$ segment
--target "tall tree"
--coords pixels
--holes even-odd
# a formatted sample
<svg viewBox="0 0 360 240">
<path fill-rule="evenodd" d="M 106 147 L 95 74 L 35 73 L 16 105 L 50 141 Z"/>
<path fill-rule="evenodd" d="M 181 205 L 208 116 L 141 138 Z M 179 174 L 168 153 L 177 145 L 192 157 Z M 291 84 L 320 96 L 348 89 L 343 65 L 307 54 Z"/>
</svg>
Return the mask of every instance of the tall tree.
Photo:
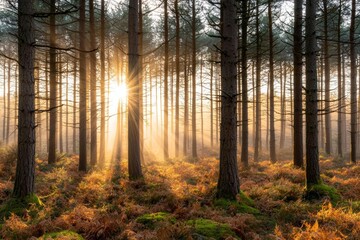
<svg viewBox="0 0 360 240">
<path fill-rule="evenodd" d="M 346 87 L 341 85 L 342 79 L 341 68 L 342 64 L 341 53 L 341 33 L 342 15 L 341 17 L 342 11 L 342 2 L 341 0 L 339 1 L 338 14 L 337 35 L 337 66 L 338 86 L 338 156 L 341 157 L 343 156 L 343 151 L 342 137 L 343 139 L 342 127 L 343 123 L 342 122 L 342 112 L 343 108 L 342 103 L 342 98 L 345 96 L 342 96 L 342 87 Z"/>
<path fill-rule="evenodd" d="M 260 19 L 259 4 L 259 0 L 256 0 L 256 119 L 255 134 L 254 155 L 254 161 L 258 161 L 259 159 L 260 146 L 261 138 L 261 75 L 260 77 L 261 71 L 261 52 L 260 31 Z"/>
<path fill-rule="evenodd" d="M 220 141 L 220 170 L 217 188 L 217 197 L 222 198 L 235 199 L 240 190 L 240 186 L 237 165 L 237 117 L 236 113 L 237 101 L 237 90 L 236 86 L 237 80 L 237 64 L 238 58 L 237 54 L 238 40 L 237 13 L 237 6 L 235 0 L 222 0 L 221 3 L 221 118 Z"/>
<path fill-rule="evenodd" d="M 100 60 L 101 64 L 100 81 L 100 107 L 101 111 L 100 115 L 100 139 L 99 158 L 100 164 L 103 165 L 105 161 L 105 107 L 105 0 L 101 0 L 101 19 L 100 46 Z"/>
<path fill-rule="evenodd" d="M 168 21 L 168 1 L 164 0 L 164 33 L 165 49 L 164 56 L 165 54 L 164 69 L 164 158 L 167 159 L 169 158 L 168 139 L 168 89 L 168 85 L 169 53 L 169 36 L 168 30 L 169 32 Z"/>
<path fill-rule="evenodd" d="M 306 185 L 308 189 L 313 185 L 320 183 L 319 157 L 318 144 L 318 104 L 317 93 L 318 95 L 317 86 L 317 61 L 316 63 L 317 55 L 316 28 L 316 12 L 318 1 L 316 0 L 306 0 L 306 11 L 305 34 L 305 39 L 306 75 L 306 146 Z"/>
<path fill-rule="evenodd" d="M 90 54 L 90 90 L 91 112 L 91 144 L 90 149 L 91 151 L 90 162 L 93 167 L 97 162 L 97 94 L 96 87 L 97 77 L 96 64 L 97 66 L 96 59 L 96 50 L 95 52 L 96 46 L 95 27 L 94 4 L 94 0 L 89 0 L 89 9 L 90 17 L 89 21 L 90 31 L 90 44 L 92 52 Z"/>
<path fill-rule="evenodd" d="M 247 8 L 248 2 L 247 0 L 243 0 L 241 8 L 241 20 L 242 18 L 241 27 L 241 70 L 242 92 L 242 127 L 241 162 L 246 169 L 248 166 L 248 108 L 248 90 L 247 83 L 248 85 L 247 72 L 247 33 L 248 21 L 249 17 Z"/>
<path fill-rule="evenodd" d="M 48 152 L 49 150 L 48 157 L 48 163 L 51 164 L 55 163 L 56 159 L 56 136 L 57 128 L 56 124 L 57 116 L 56 102 L 57 98 L 57 87 L 56 74 L 57 70 L 56 61 L 56 28 L 55 23 L 56 25 L 55 18 L 55 0 L 50 0 L 50 13 L 54 13 L 50 15 L 50 22 L 49 26 L 50 30 L 50 51 L 49 49 L 50 71 L 50 112 L 49 135 Z"/>
<path fill-rule="evenodd" d="M 302 100 L 302 70 L 303 66 L 302 49 L 303 44 L 302 42 L 303 38 L 302 37 L 303 5 L 303 0 L 296 0 L 294 6 L 294 31 L 293 35 L 294 39 L 293 52 L 294 70 L 294 90 L 293 88 L 294 96 L 293 104 L 294 108 L 294 137 L 293 148 L 294 162 L 294 166 L 302 168 L 303 166 L 303 118 L 302 109 L 303 105 Z"/>
<path fill-rule="evenodd" d="M 87 106 L 86 93 L 87 89 L 86 68 L 86 64 L 85 41 L 85 0 L 80 0 L 79 10 L 80 15 L 79 22 L 79 36 L 80 60 L 79 64 L 80 72 L 80 87 L 79 91 L 80 93 L 79 106 L 80 112 L 80 116 L 79 147 L 80 148 L 79 155 L 79 171 L 87 171 L 87 111 Z"/>
<path fill-rule="evenodd" d="M 138 40 L 139 24 L 138 20 L 139 4 L 138 0 L 130 0 L 129 3 L 128 30 L 128 48 L 129 46 L 128 57 L 129 61 L 128 68 L 128 86 L 129 90 L 128 97 L 128 161 L 129 177 L 132 181 L 141 178 L 142 178 L 141 160 L 140 151 L 140 141 L 139 118 L 140 114 L 139 89 L 140 85 L 139 80 L 139 49 Z"/>
<path fill-rule="evenodd" d="M 328 23 L 328 0 L 323 0 L 324 14 L 323 19 L 324 17 L 324 58 L 325 88 L 325 107 L 324 111 L 325 115 L 325 152 L 328 154 L 332 153 L 331 152 L 331 125 L 330 104 L 330 58 L 329 51 L 328 30 L 329 32 Z"/>
<path fill-rule="evenodd" d="M 272 4 L 273 0 L 268 0 L 268 7 L 269 29 L 269 84 L 270 90 L 269 88 L 270 94 L 269 98 L 270 110 L 269 116 L 270 124 L 270 159 L 272 163 L 276 162 L 276 154 L 275 133 L 275 118 L 274 113 L 275 115 L 274 94 L 274 50 L 273 29 L 272 8 Z"/>
<path fill-rule="evenodd" d="M 180 149 L 179 142 L 180 138 L 179 127 L 179 100 L 180 92 L 180 15 L 179 11 L 178 0 L 175 0 L 174 3 L 175 14 L 176 24 L 176 60 L 175 58 L 176 64 L 176 83 L 175 112 L 175 156 L 178 157 L 179 155 L 179 147 Z"/>
<path fill-rule="evenodd" d="M 197 48 L 196 43 L 196 5 L 195 7 L 196 1 L 192 0 L 192 156 L 193 158 L 197 158 L 197 153 L 196 122 L 196 52 Z"/>
<path fill-rule="evenodd" d="M 357 93 L 356 72 L 356 63 L 355 40 L 355 23 L 356 5 L 356 1 L 352 0 L 351 18 L 350 29 L 350 64 L 351 70 L 350 68 L 351 74 L 350 72 L 351 84 L 351 90 L 350 94 L 351 94 L 350 100 L 351 114 L 351 128 L 350 132 L 351 144 L 351 151 L 350 158 L 352 163 L 356 163 L 356 150 L 357 152 L 356 145 L 357 117 L 357 105 L 356 107 L 357 102 L 357 98 L 356 93 Z"/>
<path fill-rule="evenodd" d="M 23 198 L 33 193 L 34 191 L 35 167 L 35 94 L 34 65 L 35 50 L 34 45 L 35 39 L 34 35 L 33 2 L 32 0 L 18 0 L 18 52 L 19 74 L 19 94 L 18 117 L 18 144 L 17 161 L 15 181 L 13 192 L 13 195 L 18 198 Z"/>
</svg>

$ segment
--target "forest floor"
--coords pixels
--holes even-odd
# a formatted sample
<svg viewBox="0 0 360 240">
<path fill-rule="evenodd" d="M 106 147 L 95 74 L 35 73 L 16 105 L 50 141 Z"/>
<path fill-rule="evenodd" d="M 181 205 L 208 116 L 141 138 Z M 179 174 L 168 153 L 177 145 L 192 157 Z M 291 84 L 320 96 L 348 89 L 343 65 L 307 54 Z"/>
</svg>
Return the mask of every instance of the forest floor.
<svg viewBox="0 0 360 240">
<path fill-rule="evenodd" d="M 78 156 L 62 156 L 54 166 L 48 166 L 45 160 L 38 159 L 36 166 L 36 193 L 39 199 L 35 196 L 25 204 L 11 198 L 15 168 L 16 153 L 12 148 L 0 149 L 0 238 L 5 239 L 157 239 L 161 240 L 180 239 L 337 239 L 360 239 L 360 165 L 351 165 L 332 158 L 321 157 L 321 176 L 325 185 L 332 187 L 321 199 L 304 200 L 304 170 L 293 168 L 290 160 L 280 160 L 275 164 L 265 161 L 251 164 L 249 170 L 240 170 L 241 191 L 238 201 L 230 201 L 215 198 L 219 161 L 215 158 L 202 158 L 195 163 L 178 159 L 173 159 L 166 162 L 153 162 L 144 164 L 145 183 L 141 181 L 132 182 L 128 181 L 126 161 L 124 161 L 117 167 L 104 170 L 94 169 L 85 174 L 77 171 Z"/>
</svg>

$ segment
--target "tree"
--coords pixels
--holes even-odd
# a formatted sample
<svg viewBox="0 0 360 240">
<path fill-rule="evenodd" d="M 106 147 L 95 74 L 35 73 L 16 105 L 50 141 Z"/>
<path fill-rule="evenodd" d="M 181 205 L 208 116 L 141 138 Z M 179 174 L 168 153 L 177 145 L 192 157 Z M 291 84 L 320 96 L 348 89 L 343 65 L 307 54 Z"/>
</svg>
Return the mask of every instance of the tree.
<svg viewBox="0 0 360 240">
<path fill-rule="evenodd" d="M 79 101 L 80 101 L 79 107 L 80 111 L 80 118 L 79 149 L 80 147 L 79 156 L 79 171 L 86 171 L 87 169 L 87 127 L 87 106 L 86 93 L 87 89 L 86 68 L 86 64 L 85 41 L 85 0 L 80 0 L 79 11 L 80 11 L 79 28 L 79 36 L 80 58 L 79 66 L 80 68 L 80 87 L 79 91 L 80 93 L 80 97 Z"/>
<path fill-rule="evenodd" d="M 302 51 L 302 24 L 303 18 L 302 14 L 303 8 L 303 0 L 295 1 L 294 10 L 294 31 L 293 35 L 294 39 L 293 53 L 294 63 L 294 90 L 293 88 L 294 96 L 293 104 L 294 108 L 294 137 L 293 148 L 294 162 L 294 166 L 302 168 L 303 166 L 303 121 L 302 106 L 303 108 L 302 99 L 302 70 L 303 66 Z"/>
<path fill-rule="evenodd" d="M 174 3 L 175 14 L 176 22 L 176 57 L 175 61 L 176 67 L 176 82 L 175 111 L 175 156 L 178 157 L 179 155 L 179 147 L 180 149 L 179 142 L 180 138 L 179 127 L 179 112 L 180 82 L 180 16 L 179 11 L 178 0 L 175 0 Z"/>
<path fill-rule="evenodd" d="M 331 152 L 331 126 L 330 105 L 330 61 L 328 37 L 328 30 L 329 32 L 328 23 L 328 0 L 323 0 L 324 12 L 324 17 L 323 15 L 324 21 L 324 59 L 325 81 L 325 107 L 324 111 L 325 115 L 325 152 L 328 154 L 332 153 Z"/>
<path fill-rule="evenodd" d="M 97 99 L 96 88 L 97 77 L 96 70 L 96 50 L 95 52 L 96 47 L 95 28 L 94 5 L 94 0 L 89 0 L 89 7 L 90 17 L 89 21 L 90 31 L 90 44 L 92 52 L 90 54 L 90 87 L 91 121 L 91 140 L 90 149 L 91 151 L 90 162 L 93 167 L 97 162 L 97 102 L 96 97 Z"/>
<path fill-rule="evenodd" d="M 305 33 L 305 46 L 306 68 L 306 186 L 308 189 L 312 186 L 320 183 L 319 157 L 318 146 L 318 104 L 317 93 L 318 95 L 317 86 L 317 64 L 316 60 L 317 56 L 316 27 L 316 16 L 317 0 L 306 0 L 306 10 Z"/>
<path fill-rule="evenodd" d="M 195 5 L 196 1 L 192 0 L 192 156 L 193 158 L 197 158 L 197 149 L 196 130 L 196 49 L 196 19 L 196 14 Z"/>
<path fill-rule="evenodd" d="M 34 191 L 35 165 L 35 91 L 34 68 L 34 62 L 35 52 L 34 45 L 35 39 L 34 35 L 33 4 L 33 0 L 18 0 L 18 52 L 19 74 L 19 89 L 18 122 L 18 144 L 17 161 L 15 181 L 13 192 L 13 195 L 18 198 L 23 198 L 33 193 Z"/>
<path fill-rule="evenodd" d="M 274 113 L 275 115 L 274 96 L 274 55 L 273 51 L 274 51 L 273 29 L 272 11 L 271 7 L 272 3 L 272 0 L 268 0 L 268 7 L 269 29 L 269 87 L 270 95 L 269 99 L 270 111 L 269 115 L 270 125 L 270 160 L 272 163 L 276 162 L 276 154 L 275 133 L 275 123 L 274 125 L 275 118 Z"/>
<path fill-rule="evenodd" d="M 237 118 L 236 113 L 237 101 L 237 91 L 236 87 L 237 77 L 237 62 L 238 32 L 236 17 L 237 6 L 235 0 L 222 0 L 221 3 L 221 109 L 220 144 L 220 170 L 217 188 L 217 197 L 222 198 L 235 199 L 240 190 L 240 186 L 237 165 Z"/>
<path fill-rule="evenodd" d="M 248 166 L 248 90 L 247 86 L 248 82 L 247 75 L 247 34 L 248 28 L 247 30 L 248 22 L 249 18 L 247 9 L 248 1 L 244 0 L 242 1 L 241 14 L 242 18 L 241 29 L 242 36 L 241 43 L 241 70 L 242 92 L 242 141 L 241 148 L 242 146 L 241 155 L 241 162 L 246 169 Z"/>
<path fill-rule="evenodd" d="M 142 174 L 140 154 L 140 142 L 139 119 L 140 114 L 139 101 L 139 63 L 140 65 L 139 59 L 138 30 L 139 32 L 138 18 L 139 4 L 138 0 L 130 0 L 129 3 L 128 30 L 128 49 L 129 47 L 128 56 L 128 86 L 129 90 L 128 97 L 128 159 L 129 177 L 132 181 L 141 178 L 142 178 Z"/>
<path fill-rule="evenodd" d="M 100 43 L 100 53 L 101 71 L 100 76 L 101 74 L 100 85 L 100 100 L 101 104 L 100 108 L 101 113 L 100 120 L 100 139 L 99 158 L 100 164 L 103 165 L 105 161 L 105 0 L 101 0 L 101 22 Z"/>
<path fill-rule="evenodd" d="M 254 161 L 258 161 L 259 159 L 259 153 L 261 144 L 261 79 L 260 75 L 261 71 L 261 52 L 260 31 L 259 27 L 260 23 L 259 18 L 260 18 L 259 9 L 259 0 L 256 0 L 256 119 L 255 134 L 254 155 Z"/>
<path fill-rule="evenodd" d="M 356 114 L 357 108 L 356 103 L 357 105 L 356 95 L 357 91 L 356 76 L 356 63 L 355 40 L 355 23 L 356 5 L 355 0 L 352 0 L 351 18 L 350 29 L 350 34 L 349 38 L 350 42 L 350 65 L 351 90 L 350 94 L 351 94 L 350 98 L 351 118 L 351 128 L 350 132 L 351 144 L 351 148 L 350 159 L 352 163 L 356 163 L 356 139 L 357 123 Z"/>
<path fill-rule="evenodd" d="M 342 77 L 341 68 L 342 64 L 341 53 L 341 25 L 342 19 L 341 15 L 342 11 L 342 1 L 340 0 L 339 3 L 338 11 L 337 40 L 337 65 L 338 85 L 338 156 L 342 158 L 343 154 L 342 147 L 343 149 L 342 140 L 343 137 L 342 130 L 343 123 L 342 118 L 342 112 L 343 108 L 342 103 L 342 98 L 345 96 L 342 96 L 342 83 L 341 85 Z"/>
<path fill-rule="evenodd" d="M 50 15 L 50 26 L 49 24 L 50 32 L 50 51 L 49 49 L 50 66 L 50 117 L 49 136 L 48 163 L 51 164 L 55 163 L 56 159 L 56 134 L 57 128 L 56 124 L 57 116 L 57 96 L 56 98 L 57 92 L 57 87 L 56 74 L 57 70 L 56 61 L 56 42 L 55 9 L 55 0 L 50 0 L 50 13 L 54 13 Z"/>
<path fill-rule="evenodd" d="M 169 158 L 168 141 L 168 89 L 168 79 L 169 59 L 169 49 L 168 18 L 168 9 L 167 4 L 168 6 L 168 0 L 164 0 L 164 33 L 165 49 L 164 56 L 165 54 L 164 69 L 164 158 L 167 159 Z"/>
</svg>

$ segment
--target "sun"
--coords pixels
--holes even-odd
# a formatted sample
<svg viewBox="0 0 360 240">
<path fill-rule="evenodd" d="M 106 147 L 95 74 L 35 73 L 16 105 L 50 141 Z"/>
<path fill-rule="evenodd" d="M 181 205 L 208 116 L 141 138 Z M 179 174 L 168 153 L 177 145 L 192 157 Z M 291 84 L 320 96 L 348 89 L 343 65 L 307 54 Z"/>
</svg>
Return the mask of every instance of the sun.
<svg viewBox="0 0 360 240">
<path fill-rule="evenodd" d="M 115 94 L 119 95 L 118 96 L 118 100 L 123 103 L 127 101 L 128 93 L 128 88 L 126 84 L 124 83 L 120 83 L 119 85 L 118 83 L 115 89 Z"/>
<path fill-rule="evenodd" d="M 109 100 L 110 114 L 116 114 L 117 111 L 119 106 L 126 106 L 128 94 L 128 88 L 126 84 L 127 83 L 122 82 L 118 84 L 117 81 L 111 81 L 110 86 Z"/>
</svg>

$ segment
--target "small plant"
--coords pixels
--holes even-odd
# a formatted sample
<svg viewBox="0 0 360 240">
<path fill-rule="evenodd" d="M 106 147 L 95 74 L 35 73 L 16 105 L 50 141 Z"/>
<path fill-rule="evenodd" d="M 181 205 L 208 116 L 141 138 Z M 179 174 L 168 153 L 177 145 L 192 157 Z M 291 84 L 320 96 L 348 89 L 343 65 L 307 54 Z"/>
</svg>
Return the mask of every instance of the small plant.
<svg viewBox="0 0 360 240">
<path fill-rule="evenodd" d="M 84 238 L 80 235 L 77 233 L 72 231 L 64 230 L 64 231 L 48 233 L 43 235 L 43 236 L 39 238 L 39 240 L 43 240 L 58 239 L 76 240 L 83 240 Z"/>
<path fill-rule="evenodd" d="M 228 211 L 234 212 L 237 213 L 259 214 L 260 213 L 258 209 L 254 208 L 254 204 L 253 200 L 246 195 L 241 191 L 238 196 L 238 200 L 229 200 L 221 198 L 219 199 L 215 199 L 214 202 L 214 206 L 222 208 Z"/>
<path fill-rule="evenodd" d="M 14 198 L 9 199 L 4 205 L 0 207 L 0 215 L 1 219 L 6 218 L 7 218 L 13 213 L 19 216 L 29 215 L 33 217 L 37 214 L 38 210 L 43 207 L 43 203 L 42 202 L 37 195 L 33 194 L 30 195 L 22 199 L 18 199 Z"/>
<path fill-rule="evenodd" d="M 326 197 L 328 197 L 333 203 L 337 203 L 341 200 L 341 196 L 337 191 L 336 189 L 332 187 L 322 183 L 321 184 L 317 184 L 312 186 L 308 189 L 306 189 L 304 196 L 305 199 L 309 200 L 313 200 L 320 199 Z"/>
<path fill-rule="evenodd" d="M 140 223 L 152 229 L 154 229 L 155 225 L 160 222 L 163 222 L 168 221 L 174 223 L 175 223 L 176 219 L 172 217 L 169 213 L 163 212 L 158 212 L 156 213 L 144 214 L 136 219 L 136 222 Z"/>
<path fill-rule="evenodd" d="M 197 219 L 193 220 L 190 220 L 186 223 L 193 227 L 195 233 L 205 237 L 210 237 L 216 239 L 225 239 L 225 238 L 230 236 L 234 237 L 236 236 L 234 232 L 231 229 L 229 225 L 220 223 L 207 219 Z M 204 239 L 202 238 L 196 238 L 199 239 Z"/>
</svg>

